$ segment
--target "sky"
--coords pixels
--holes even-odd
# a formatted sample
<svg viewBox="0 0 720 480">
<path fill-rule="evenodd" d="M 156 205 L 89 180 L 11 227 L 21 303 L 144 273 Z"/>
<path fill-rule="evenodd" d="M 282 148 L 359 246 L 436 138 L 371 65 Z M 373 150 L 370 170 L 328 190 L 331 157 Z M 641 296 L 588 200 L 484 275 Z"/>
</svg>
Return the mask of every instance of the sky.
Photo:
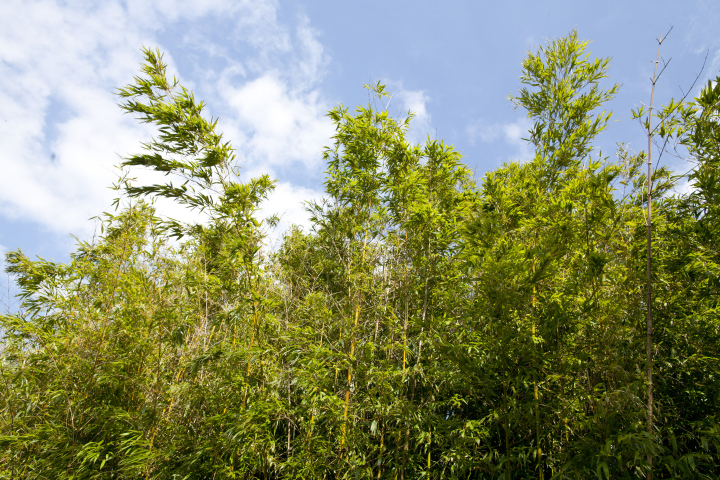
<svg viewBox="0 0 720 480">
<path fill-rule="evenodd" d="M 207 113 L 219 119 L 218 128 L 236 149 L 244 180 L 267 172 L 278 181 L 274 194 L 263 206 L 263 215 L 281 215 L 280 232 L 291 224 L 308 225 L 302 202 L 321 198 L 324 178 L 323 147 L 330 145 L 333 128 L 325 113 L 335 105 L 355 106 L 369 101 L 363 84 L 383 81 L 392 93 L 388 110 L 402 117 L 409 109 L 417 114 L 408 135 L 419 143 L 429 136 L 454 145 L 478 177 L 512 159 L 522 161 L 533 155 L 524 139 L 530 124 L 523 111 L 515 110 L 507 97 L 520 89 L 521 62 L 528 52 L 575 29 L 589 44 L 592 56 L 612 57 L 607 85 L 621 83 L 620 93 L 606 107 L 614 113 L 608 129 L 598 138 L 597 147 L 610 157 L 622 141 L 638 152 L 644 148 L 643 128 L 630 118 L 631 109 L 649 102 L 652 71 L 659 36 L 673 28 L 660 53 L 668 65 L 656 89 L 656 105 L 684 95 L 700 74 L 695 91 L 720 73 L 720 2 L 716 0 L 614 0 L 602 2 L 579 0 L 434 1 L 412 0 L 345 2 L 325 0 L 153 0 L 60 1 L 56 0 L 1 0 L 0 5 L 0 254 L 21 248 L 28 255 L 66 262 L 78 239 L 91 239 L 99 224 L 93 218 L 110 209 L 116 192 L 107 188 L 116 180 L 121 157 L 140 152 L 140 143 L 150 139 L 154 130 L 120 111 L 115 90 L 132 82 L 142 60 L 141 47 L 160 48 L 172 74 L 207 104 Z M 0 303 L 12 303 L 9 278 L 1 276 Z M 690 168 L 683 160 L 670 158 L 666 161 L 679 172 Z"/>
</svg>

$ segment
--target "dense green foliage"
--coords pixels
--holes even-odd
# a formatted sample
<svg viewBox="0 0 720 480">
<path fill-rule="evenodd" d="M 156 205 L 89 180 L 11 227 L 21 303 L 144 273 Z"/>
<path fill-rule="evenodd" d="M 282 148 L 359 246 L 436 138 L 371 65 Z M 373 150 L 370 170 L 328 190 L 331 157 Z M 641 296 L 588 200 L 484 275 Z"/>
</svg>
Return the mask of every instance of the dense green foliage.
<svg viewBox="0 0 720 480">
<path fill-rule="evenodd" d="M 653 433 L 647 431 L 645 348 L 646 177 L 641 170 L 645 156 L 620 150 L 613 161 L 592 147 L 611 115 L 598 111 L 619 86 L 603 87 L 609 60 L 592 60 L 575 33 L 551 42 L 524 60 L 521 91 L 513 100 L 535 123 L 528 134 L 537 154 L 528 162 L 506 164 L 476 182 L 458 152 L 438 140 L 415 146 L 405 138 L 411 117 L 397 120 L 383 108 L 384 85 L 369 85 L 374 101 L 351 112 L 341 105 L 328 113 L 336 132 L 324 154 L 327 166 L 324 201 L 309 205 L 313 228 L 289 230 L 276 252 L 261 248 L 267 222 L 256 218 L 257 207 L 273 190 L 268 176 L 241 182 L 233 151 L 189 91 L 167 80 L 160 52 L 147 50 L 142 75 L 119 92 L 124 110 L 158 127 L 158 136 L 123 163 L 169 175 L 167 183 L 139 185 L 124 177 L 125 206 L 104 216 L 102 235 L 94 243 L 80 243 L 69 264 L 30 259 L 18 250 L 7 255 L 8 271 L 16 277 L 24 306 L 19 314 L 1 316 L 0 478 L 315 479 L 355 478 L 402 479 L 429 478 L 643 478 L 652 454 L 655 478 L 717 478 L 720 473 L 720 248 L 720 83 L 709 84 L 693 103 L 670 104 L 658 137 L 684 144 L 697 165 L 686 178 L 695 188 L 683 196 L 671 191 L 683 179 L 662 168 L 653 175 L 653 276 L 655 416 Z M 204 212 L 207 221 L 193 225 L 158 217 L 153 206 L 155 198 L 165 198 Z"/>
</svg>

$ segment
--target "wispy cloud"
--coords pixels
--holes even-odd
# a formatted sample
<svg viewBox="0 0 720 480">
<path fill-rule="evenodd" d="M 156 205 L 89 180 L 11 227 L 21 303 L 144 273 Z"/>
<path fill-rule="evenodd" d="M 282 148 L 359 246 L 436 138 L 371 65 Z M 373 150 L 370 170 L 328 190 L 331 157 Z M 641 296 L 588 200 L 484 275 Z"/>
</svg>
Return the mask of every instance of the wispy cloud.
<svg viewBox="0 0 720 480">
<path fill-rule="evenodd" d="M 141 46 L 159 45 L 166 53 L 170 75 L 177 74 L 186 86 L 200 89 L 208 98 L 213 114 L 222 113 L 220 125 L 244 161 L 246 175 L 280 171 L 292 164 L 314 169 L 320 163 L 322 148 L 333 132 L 324 115 L 328 107 L 319 90 L 329 59 L 308 19 L 300 15 L 292 26 L 279 22 L 277 1 L 172 1 L 145 2 L 140 0 L 95 2 L 39 0 L 33 1 L 10 0 L 0 3 L 0 113 L 0 216 L 29 220 L 61 233 L 90 234 L 94 225 L 86 219 L 107 208 L 114 194 L 106 188 L 117 176 L 113 167 L 121 157 L 138 151 L 140 141 L 149 139 L 152 130 L 121 114 L 113 90 L 129 82 L 137 71 Z M 282 205 L 298 200 L 301 195 L 316 196 L 316 191 L 284 182 L 276 193 Z M 176 59 L 190 52 L 201 52 L 197 57 L 212 62 L 211 68 L 180 71 Z M 204 22 L 231 22 L 232 39 L 214 39 L 198 26 Z M 186 32 L 177 42 L 167 40 L 167 30 Z M 212 101 L 226 102 L 213 109 Z"/>
<path fill-rule="evenodd" d="M 533 157 L 534 151 L 532 147 L 527 140 L 531 123 L 528 118 L 521 118 L 513 122 L 503 123 L 490 123 L 483 119 L 476 120 L 467 126 L 465 132 L 470 143 L 474 145 L 478 141 L 489 144 L 499 142 L 504 142 L 509 148 L 508 153 L 502 160 L 513 160 L 526 161 Z"/>
<path fill-rule="evenodd" d="M 427 105 L 431 100 L 430 96 L 423 90 L 413 90 L 405 88 L 402 81 L 388 79 L 383 81 L 386 85 L 388 90 L 391 94 L 391 98 L 385 102 L 390 112 L 395 113 L 398 117 L 402 118 L 410 112 L 414 115 L 407 135 L 410 141 L 416 143 L 424 143 L 429 135 L 434 137 L 430 114 Z"/>
<path fill-rule="evenodd" d="M 706 69 L 703 76 L 703 81 L 698 85 L 697 90 L 699 95 L 700 90 L 706 86 L 708 81 L 716 79 L 720 73 L 720 49 L 716 49 L 714 52 L 710 52 L 709 59 L 710 60 L 709 65 Z"/>
</svg>

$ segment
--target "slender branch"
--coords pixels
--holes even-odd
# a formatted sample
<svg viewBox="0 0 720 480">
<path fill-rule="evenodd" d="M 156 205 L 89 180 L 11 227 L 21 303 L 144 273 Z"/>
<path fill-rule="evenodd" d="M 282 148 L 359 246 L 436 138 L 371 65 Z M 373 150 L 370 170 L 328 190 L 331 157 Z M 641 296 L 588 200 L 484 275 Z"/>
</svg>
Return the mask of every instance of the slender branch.
<svg viewBox="0 0 720 480">
<path fill-rule="evenodd" d="M 648 173 L 647 178 L 648 192 L 647 215 L 647 278 L 646 297 L 647 317 L 646 346 L 648 388 L 647 405 L 647 429 L 651 439 L 653 434 L 653 375 L 652 352 L 652 281 L 651 277 L 652 267 L 652 168 L 652 117 L 655 86 L 658 79 L 657 67 L 659 62 L 662 43 L 669 32 L 665 36 L 661 35 L 658 41 L 658 48 L 652 81 L 651 97 L 648 115 L 647 129 L 648 143 L 647 163 Z M 648 458 L 649 470 L 647 480 L 653 480 L 653 456 L 649 453 Z"/>
</svg>

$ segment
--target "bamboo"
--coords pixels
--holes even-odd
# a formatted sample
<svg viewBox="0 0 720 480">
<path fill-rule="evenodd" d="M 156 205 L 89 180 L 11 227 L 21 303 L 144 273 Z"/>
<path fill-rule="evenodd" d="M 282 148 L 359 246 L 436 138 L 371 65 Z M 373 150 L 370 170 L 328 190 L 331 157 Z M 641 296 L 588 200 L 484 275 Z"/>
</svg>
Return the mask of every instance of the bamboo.
<svg viewBox="0 0 720 480">
<path fill-rule="evenodd" d="M 652 352 L 652 283 L 651 278 L 652 256 L 652 245 L 651 241 L 652 231 L 652 114 L 654 98 L 654 92 L 657 79 L 657 66 L 659 62 L 659 55 L 663 39 L 661 34 L 658 44 L 657 54 L 652 81 L 651 98 L 648 116 L 647 129 L 648 142 L 647 165 L 648 170 L 647 181 L 648 190 L 647 211 L 647 280 L 646 296 L 647 319 L 646 346 L 648 388 L 647 407 L 647 425 L 648 433 L 652 439 L 653 431 L 653 375 Z M 647 480 L 653 480 L 653 456 L 649 453 L 648 458 L 649 470 Z"/>
</svg>

